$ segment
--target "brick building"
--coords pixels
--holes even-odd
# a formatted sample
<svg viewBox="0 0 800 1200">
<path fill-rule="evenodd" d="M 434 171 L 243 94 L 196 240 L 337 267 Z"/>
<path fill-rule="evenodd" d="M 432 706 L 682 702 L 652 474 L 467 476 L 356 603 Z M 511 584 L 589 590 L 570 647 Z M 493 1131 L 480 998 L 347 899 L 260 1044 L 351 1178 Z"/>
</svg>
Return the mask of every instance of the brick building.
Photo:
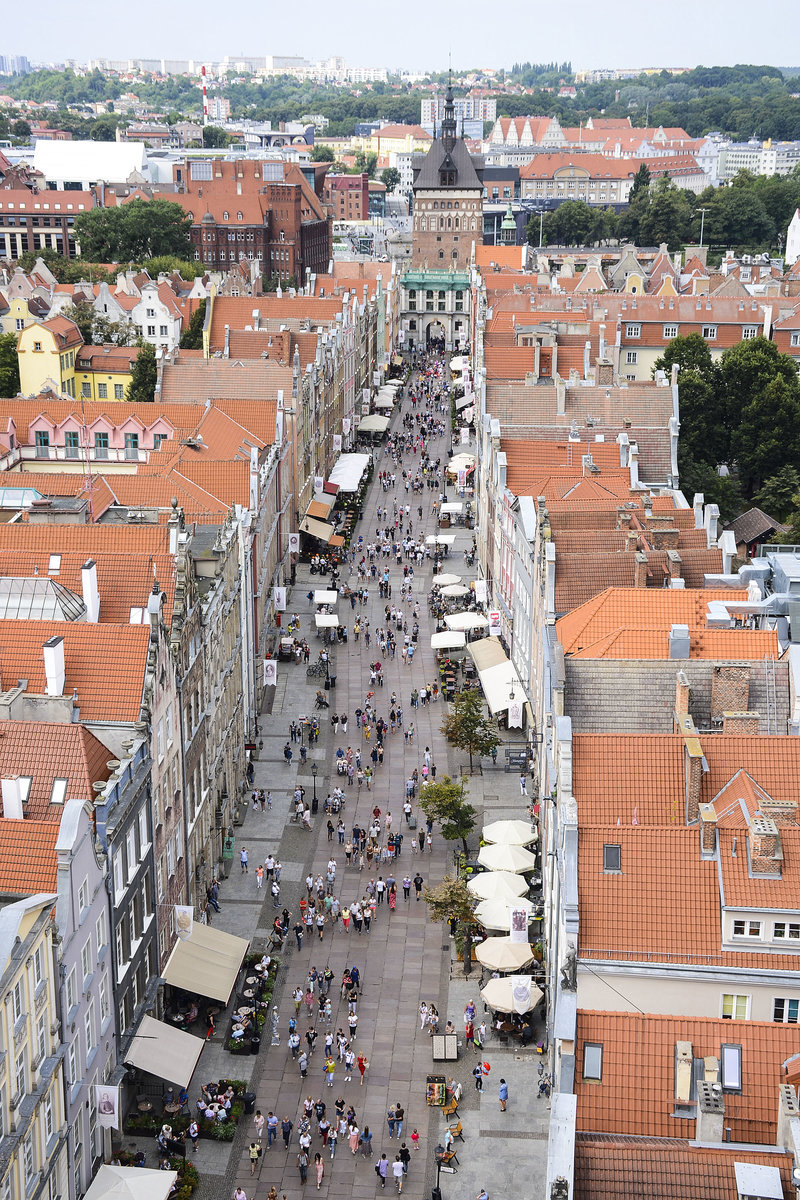
<svg viewBox="0 0 800 1200">
<path fill-rule="evenodd" d="M 331 207 L 334 221 L 360 221 L 369 219 L 369 179 L 366 171 L 356 175 L 326 175 L 323 196 L 325 204 Z"/>
</svg>

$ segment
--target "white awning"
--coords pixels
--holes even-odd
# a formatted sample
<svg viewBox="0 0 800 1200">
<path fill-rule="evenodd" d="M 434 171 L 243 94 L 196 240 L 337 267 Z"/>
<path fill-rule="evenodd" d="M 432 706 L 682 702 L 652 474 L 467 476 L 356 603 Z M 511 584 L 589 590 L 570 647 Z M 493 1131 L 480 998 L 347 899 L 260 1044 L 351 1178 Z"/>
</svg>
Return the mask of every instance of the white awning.
<svg viewBox="0 0 800 1200">
<path fill-rule="evenodd" d="M 394 400 L 387 396 L 378 396 L 374 402 L 376 409 L 389 410 L 393 409 L 394 405 Z"/>
<path fill-rule="evenodd" d="M 476 456 L 468 452 L 460 452 L 453 457 L 449 462 L 446 469 L 448 473 L 455 474 L 460 470 L 469 470 L 475 468 Z"/>
<path fill-rule="evenodd" d="M 334 613 L 317 613 L 315 617 L 316 628 L 332 628 L 338 626 L 339 622 L 338 616 Z"/>
<path fill-rule="evenodd" d="M 458 398 L 455 402 L 456 411 L 459 412 L 469 405 L 474 404 L 474 397 L 472 394 L 468 395 L 465 394 Z"/>
<path fill-rule="evenodd" d="M 308 516 L 300 523 L 300 531 L 306 533 L 327 544 L 334 533 L 334 527 L 327 523 Z"/>
<path fill-rule="evenodd" d="M 441 588 L 440 593 L 442 597 L 449 598 L 461 598 L 469 595 L 470 589 L 462 584 L 453 584 Z"/>
<path fill-rule="evenodd" d="M 163 974 L 165 982 L 172 986 L 222 1002 L 227 1004 L 236 982 L 237 975 L 249 946 L 248 940 L 212 928 L 195 921 L 191 938 L 177 941 Z"/>
<path fill-rule="evenodd" d="M 452 546 L 456 539 L 456 535 L 452 534 L 441 534 L 437 535 L 430 535 L 425 538 L 426 545 L 441 545 Z"/>
<path fill-rule="evenodd" d="M 456 573 L 444 572 L 433 577 L 433 586 L 438 587 L 442 587 L 462 583 L 462 577 Z"/>
<path fill-rule="evenodd" d="M 203 1039 L 191 1035 L 166 1023 L 145 1015 L 142 1019 L 127 1053 L 125 1062 L 167 1081 L 184 1087 L 188 1086 L 205 1043 Z"/>
<path fill-rule="evenodd" d="M 459 515 L 463 513 L 464 506 L 463 502 L 457 501 L 459 502 L 451 502 L 441 503 L 439 511 L 443 514 L 448 514 Z"/>
<path fill-rule="evenodd" d="M 468 361 L 465 356 L 456 356 L 450 360 L 449 366 L 451 371 L 457 373 L 462 372 Z"/>
<path fill-rule="evenodd" d="M 513 665 L 508 658 L 499 640 L 493 636 L 473 642 L 469 645 L 469 652 L 479 673 L 480 681 L 492 716 L 507 710 L 514 700 L 521 704 L 525 704 L 526 698 L 522 683 Z"/>
<path fill-rule="evenodd" d="M 466 612 L 460 612 L 445 616 L 445 623 L 449 629 L 456 630 L 473 630 L 479 628 L 487 627 L 489 623 L 487 617 L 480 613 Z"/>
<path fill-rule="evenodd" d="M 463 648 L 466 642 L 466 638 L 464 632 L 450 631 L 441 631 L 443 632 L 434 633 L 431 638 L 431 647 L 434 649 L 445 649 L 449 650 Z"/>
<path fill-rule="evenodd" d="M 369 464 L 369 454 L 349 453 L 341 455 L 330 473 L 329 482 L 338 485 L 340 491 L 350 493 L 357 492 L 363 475 Z"/>
<path fill-rule="evenodd" d="M 84 1200 L 167 1200 L 177 1177 L 177 1172 L 134 1167 L 115 1166 L 102 1164 L 85 1195 Z"/>
<path fill-rule="evenodd" d="M 326 589 L 315 589 L 313 595 L 313 603 L 319 605 L 335 605 L 338 601 L 339 595 L 335 589 Z"/>
<path fill-rule="evenodd" d="M 390 418 L 377 414 L 372 414 L 359 421 L 358 428 L 359 433 L 382 433 L 386 431 L 390 423 Z"/>
</svg>

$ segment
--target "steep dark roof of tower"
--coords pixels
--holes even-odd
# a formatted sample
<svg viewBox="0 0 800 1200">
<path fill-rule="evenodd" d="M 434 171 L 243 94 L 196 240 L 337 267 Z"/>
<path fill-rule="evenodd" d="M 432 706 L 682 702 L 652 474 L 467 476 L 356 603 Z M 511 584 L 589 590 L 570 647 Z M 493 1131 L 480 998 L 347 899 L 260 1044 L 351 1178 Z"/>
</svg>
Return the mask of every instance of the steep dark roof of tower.
<svg viewBox="0 0 800 1200">
<path fill-rule="evenodd" d="M 471 155 L 463 139 L 458 137 L 449 148 L 441 137 L 435 139 L 426 155 L 414 155 L 412 162 L 414 173 L 414 189 L 438 189 L 446 186 L 449 190 L 466 189 L 482 189 L 483 156 Z M 455 169 L 455 181 L 451 184 L 442 184 L 440 173 L 443 168 L 447 170 Z"/>
</svg>

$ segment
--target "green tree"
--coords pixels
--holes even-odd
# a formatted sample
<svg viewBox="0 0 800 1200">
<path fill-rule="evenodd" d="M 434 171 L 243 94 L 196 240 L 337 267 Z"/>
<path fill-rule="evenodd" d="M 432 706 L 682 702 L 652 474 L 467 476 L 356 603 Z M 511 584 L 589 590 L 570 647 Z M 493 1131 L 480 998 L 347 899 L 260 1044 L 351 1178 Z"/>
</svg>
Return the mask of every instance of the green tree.
<svg viewBox="0 0 800 1200">
<path fill-rule="evenodd" d="M 333 162 L 336 158 L 333 150 L 330 146 L 323 144 L 315 143 L 311 151 L 311 160 L 317 162 Z"/>
<path fill-rule="evenodd" d="M 16 119 L 11 126 L 11 132 L 14 137 L 21 139 L 26 139 L 30 137 L 31 133 L 31 126 L 25 119 Z"/>
<path fill-rule="evenodd" d="M 685 190 L 677 188 L 667 176 L 663 176 L 641 194 L 650 199 L 639 218 L 639 240 L 641 244 L 657 246 L 666 243 L 669 250 L 673 252 L 681 247 L 690 235 L 692 216 L 692 209 Z"/>
<path fill-rule="evenodd" d="M 423 898 L 428 907 L 431 920 L 436 923 L 452 921 L 456 929 L 460 929 L 463 942 L 463 967 L 465 976 L 469 976 L 472 968 L 472 948 L 475 925 L 474 910 L 476 899 L 469 890 L 464 880 L 446 874 L 442 883 L 435 888 L 424 888 Z"/>
<path fill-rule="evenodd" d="M 654 363 L 653 371 L 664 370 L 669 378 L 674 363 L 679 366 L 678 383 L 680 429 L 679 462 L 682 480 L 685 467 L 691 462 L 714 466 L 727 461 L 729 454 L 730 425 L 719 366 L 713 362 L 707 342 L 696 332 L 685 337 L 680 336 L 669 342 L 664 352 Z"/>
<path fill-rule="evenodd" d="M 786 465 L 780 471 L 766 479 L 763 485 L 753 497 L 754 503 L 771 516 L 775 516 L 782 522 L 796 506 L 795 499 L 800 489 L 800 473 L 793 465 Z"/>
<path fill-rule="evenodd" d="M 230 140 L 229 136 L 222 128 L 211 125 L 203 127 L 203 146 L 206 148 L 227 148 Z"/>
<path fill-rule="evenodd" d="M 398 169 L 393 167 L 388 167 L 383 170 L 380 178 L 389 193 L 399 185 L 401 177 Z"/>
<path fill-rule="evenodd" d="M 64 316 L 75 323 L 79 330 L 85 345 L 94 345 L 93 334 L 93 325 L 95 314 L 90 304 L 74 304 L 66 307 L 63 312 Z"/>
<path fill-rule="evenodd" d="M 489 723 L 485 715 L 482 698 L 477 689 L 469 688 L 456 694 L 451 705 L 451 711 L 442 724 L 442 731 L 449 744 L 457 749 L 468 752 L 471 774 L 473 767 L 473 754 L 486 758 L 500 743 L 500 739 L 496 731 Z"/>
<path fill-rule="evenodd" d="M 191 249 L 190 234 L 192 222 L 179 205 L 163 199 L 144 200 L 137 198 L 120 207 L 96 208 L 78 215 L 75 224 L 76 239 L 80 242 L 82 255 L 100 262 L 116 262 L 137 261 L 161 255 L 172 255 L 187 260 Z"/>
<path fill-rule="evenodd" d="M 15 398 L 20 391 L 20 381 L 17 351 L 17 337 L 14 333 L 0 334 L 0 396 L 7 398 Z"/>
<path fill-rule="evenodd" d="M 468 836 L 475 829 L 476 813 L 474 807 L 467 802 L 467 793 L 465 785 L 445 775 L 441 780 L 424 784 L 421 790 L 419 803 L 428 818 L 440 822 L 442 836 L 447 840 L 461 840 L 465 856 L 468 852 Z"/>
<path fill-rule="evenodd" d="M 366 172 L 370 178 L 374 178 L 375 173 L 378 161 L 378 157 L 377 153 L 366 153 L 361 151 L 356 154 L 354 164 L 353 173 L 361 173 Z"/>
<path fill-rule="evenodd" d="M 553 212 L 546 214 L 543 224 L 543 240 L 545 244 L 562 245 L 587 245 L 592 238 L 596 225 L 597 211 L 583 201 L 565 200 Z M 539 233 L 539 219 L 537 213 L 530 218 L 527 228 L 528 243 L 538 245 Z"/>
<path fill-rule="evenodd" d="M 636 197 L 640 192 L 649 188 L 651 178 L 650 171 L 646 163 L 642 162 L 635 175 L 634 180 L 629 196 L 629 201 Z"/>
<path fill-rule="evenodd" d="M 197 309 L 192 314 L 188 327 L 183 333 L 180 340 L 180 349 L 203 349 L 203 333 L 206 311 L 206 299 L 199 302 Z"/>
<path fill-rule="evenodd" d="M 153 402 L 157 378 L 157 369 L 155 349 L 150 343 L 144 343 L 140 348 L 136 361 L 133 366 L 131 378 L 126 398 L 130 402 Z"/>
<path fill-rule="evenodd" d="M 797 465 L 800 461 L 800 400 L 797 383 L 793 387 L 781 376 L 776 374 L 758 395 L 742 408 L 739 425 L 732 434 L 731 446 L 740 479 L 747 494 L 752 495 L 765 480 L 788 464 Z"/>
</svg>

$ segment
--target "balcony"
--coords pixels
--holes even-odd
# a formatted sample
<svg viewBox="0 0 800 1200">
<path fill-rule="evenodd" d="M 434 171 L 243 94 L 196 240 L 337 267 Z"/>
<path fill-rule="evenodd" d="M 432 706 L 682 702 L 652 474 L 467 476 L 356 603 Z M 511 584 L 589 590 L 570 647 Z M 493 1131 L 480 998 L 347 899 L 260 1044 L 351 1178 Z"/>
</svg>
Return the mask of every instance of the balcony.
<svg viewBox="0 0 800 1200">
<path fill-rule="evenodd" d="M 19 455 L 23 461 L 50 461 L 57 462 L 83 460 L 93 462 L 115 463 L 148 462 L 150 448 L 120 447 L 101 447 L 51 446 L 27 446 L 19 447 Z"/>
</svg>

